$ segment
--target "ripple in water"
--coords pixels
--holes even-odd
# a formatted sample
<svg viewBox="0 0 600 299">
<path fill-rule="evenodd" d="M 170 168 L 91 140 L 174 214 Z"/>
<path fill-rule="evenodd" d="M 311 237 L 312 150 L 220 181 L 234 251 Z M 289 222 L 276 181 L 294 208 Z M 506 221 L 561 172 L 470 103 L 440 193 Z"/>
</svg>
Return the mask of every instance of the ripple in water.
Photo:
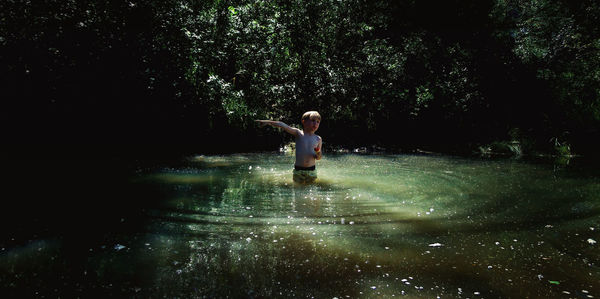
<svg viewBox="0 0 600 299">
<path fill-rule="evenodd" d="M 295 185 L 291 178 L 292 157 L 287 155 L 254 154 L 248 155 L 191 157 L 184 167 L 166 169 L 137 178 L 159 187 L 164 196 L 163 204 L 148 212 L 152 220 L 148 228 L 148 238 L 155 243 L 162 243 L 167 256 L 177 256 L 183 266 L 161 278 L 172 283 L 176 276 L 191 285 L 204 286 L 195 289 L 196 295 L 243 296 L 261 296 L 370 297 L 374 296 L 527 297 L 573 295 L 590 296 L 599 289 L 598 250 L 587 239 L 598 240 L 599 222 L 598 180 L 563 176 L 550 166 L 510 160 L 492 161 L 455 158 L 401 155 L 330 155 L 317 163 L 319 180 L 313 185 Z M 234 291 L 228 287 L 232 284 L 239 286 Z"/>
</svg>

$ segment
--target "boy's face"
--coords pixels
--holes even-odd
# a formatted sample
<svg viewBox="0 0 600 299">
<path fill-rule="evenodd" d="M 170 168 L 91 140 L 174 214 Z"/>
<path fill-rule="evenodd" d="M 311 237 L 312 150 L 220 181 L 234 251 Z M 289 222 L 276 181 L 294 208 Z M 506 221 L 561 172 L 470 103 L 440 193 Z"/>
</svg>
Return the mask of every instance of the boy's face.
<svg viewBox="0 0 600 299">
<path fill-rule="evenodd" d="M 320 120 L 314 118 L 312 119 L 308 119 L 302 120 L 302 123 L 305 131 L 314 132 L 318 129 L 320 124 Z"/>
</svg>

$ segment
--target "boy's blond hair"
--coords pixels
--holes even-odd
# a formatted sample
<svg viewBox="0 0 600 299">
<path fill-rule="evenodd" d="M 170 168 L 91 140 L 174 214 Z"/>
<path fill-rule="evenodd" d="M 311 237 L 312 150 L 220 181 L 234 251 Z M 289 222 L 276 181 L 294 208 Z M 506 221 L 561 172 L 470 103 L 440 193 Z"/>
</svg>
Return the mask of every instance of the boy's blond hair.
<svg viewBox="0 0 600 299">
<path fill-rule="evenodd" d="M 321 117 L 319 113 L 316 111 L 309 111 L 304 113 L 301 120 L 303 121 L 307 119 L 319 119 L 317 120 L 321 121 Z"/>
</svg>

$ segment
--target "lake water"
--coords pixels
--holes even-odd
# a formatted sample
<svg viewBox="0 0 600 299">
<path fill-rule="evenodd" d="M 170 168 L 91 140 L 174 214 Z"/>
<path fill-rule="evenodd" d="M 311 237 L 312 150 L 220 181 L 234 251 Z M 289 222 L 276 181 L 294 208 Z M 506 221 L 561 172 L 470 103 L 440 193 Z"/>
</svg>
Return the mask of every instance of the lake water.
<svg viewBox="0 0 600 299">
<path fill-rule="evenodd" d="M 294 158 L 290 154 L 261 153 L 219 156 L 192 156 L 170 161 L 128 161 L 128 169 L 115 174 L 108 165 L 119 165 L 122 161 L 96 162 L 99 171 L 94 174 L 85 171 L 52 179 L 54 170 L 34 168 L 20 171 L 29 181 L 17 186 L 34 188 L 49 178 L 53 183 L 41 185 L 53 195 L 62 194 L 56 183 L 68 179 L 62 186 L 70 189 L 63 202 L 41 204 L 42 209 L 30 209 L 28 202 L 18 205 L 20 223 L 11 221 L 0 250 L 0 284 L 9 296 L 68 297 L 97 295 L 131 297 L 152 297 L 269 298 L 273 297 L 356 298 L 402 297 L 413 298 L 600 298 L 600 208 L 600 177 L 596 167 L 585 162 L 567 164 L 509 159 L 489 159 L 423 155 L 369 155 L 347 154 L 326 155 L 317 165 L 319 179 L 312 185 L 293 184 L 291 168 Z M 39 206 L 45 190 L 31 193 L 39 199 L 31 202 Z M 8 201 L 21 202 L 28 196 L 22 196 Z M 52 163 L 58 172 L 63 162 Z"/>
</svg>

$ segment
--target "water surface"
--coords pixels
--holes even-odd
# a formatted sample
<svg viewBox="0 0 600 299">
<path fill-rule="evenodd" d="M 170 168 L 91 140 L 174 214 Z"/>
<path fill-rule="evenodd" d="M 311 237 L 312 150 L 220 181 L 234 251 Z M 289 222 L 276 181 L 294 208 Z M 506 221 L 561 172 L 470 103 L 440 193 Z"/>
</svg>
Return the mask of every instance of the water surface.
<svg viewBox="0 0 600 299">
<path fill-rule="evenodd" d="M 0 254 L 1 285 L 14 293 L 52 296 L 56 294 L 81 295 L 98 294 L 146 297 L 263 297 L 368 298 L 380 297 L 473 298 L 600 297 L 600 250 L 600 183 L 595 169 L 534 161 L 478 159 L 441 156 L 404 155 L 328 155 L 317 164 L 318 182 L 303 186 L 292 182 L 293 155 L 273 153 L 219 156 L 191 156 L 181 160 L 137 163 L 134 171 L 126 177 L 128 191 L 102 194 L 102 198 L 113 196 L 109 217 L 101 226 L 68 235 L 54 234 L 33 237 L 17 245 L 8 241 Z M 74 225 L 91 223 L 80 216 Z M 126 207 L 119 213 L 120 202 Z M 48 281 L 49 275 L 59 275 Z"/>
</svg>

